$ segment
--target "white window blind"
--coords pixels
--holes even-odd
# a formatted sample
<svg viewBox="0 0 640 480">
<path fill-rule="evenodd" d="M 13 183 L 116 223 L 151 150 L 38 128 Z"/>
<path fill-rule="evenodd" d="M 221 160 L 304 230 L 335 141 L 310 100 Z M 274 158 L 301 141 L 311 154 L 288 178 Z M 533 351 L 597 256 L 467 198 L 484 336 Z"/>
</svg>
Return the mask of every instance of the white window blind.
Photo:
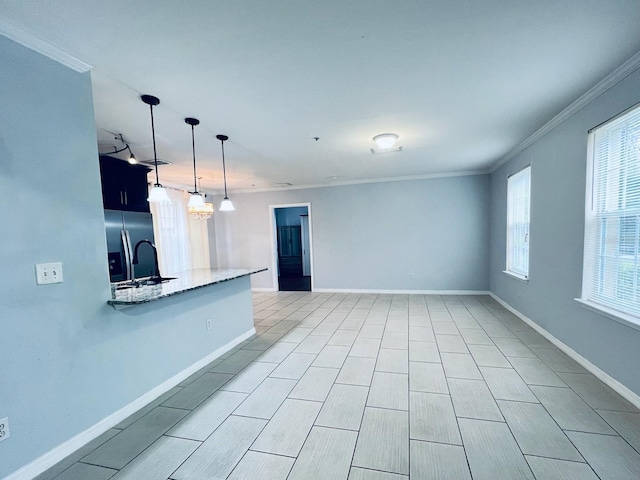
<svg viewBox="0 0 640 480">
<path fill-rule="evenodd" d="M 589 136 L 589 156 L 587 178 L 584 260 L 582 300 L 640 318 L 640 254 L 639 250 L 640 226 L 640 106 L 596 128 Z"/>
<path fill-rule="evenodd" d="M 529 247 L 530 203 L 530 188 L 531 170 L 530 166 L 508 178 L 507 189 L 507 252 L 506 271 L 521 277 L 528 278 L 529 270 Z"/>
</svg>

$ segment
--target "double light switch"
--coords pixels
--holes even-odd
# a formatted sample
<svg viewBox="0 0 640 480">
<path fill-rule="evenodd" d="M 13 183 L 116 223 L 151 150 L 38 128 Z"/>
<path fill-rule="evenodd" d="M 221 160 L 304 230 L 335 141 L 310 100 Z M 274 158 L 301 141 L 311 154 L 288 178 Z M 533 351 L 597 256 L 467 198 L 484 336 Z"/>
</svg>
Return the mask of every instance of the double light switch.
<svg viewBox="0 0 640 480">
<path fill-rule="evenodd" d="M 44 284 L 63 283 L 63 279 L 62 262 L 54 262 L 48 263 L 36 264 L 36 270 L 37 284 L 41 285 Z"/>
</svg>

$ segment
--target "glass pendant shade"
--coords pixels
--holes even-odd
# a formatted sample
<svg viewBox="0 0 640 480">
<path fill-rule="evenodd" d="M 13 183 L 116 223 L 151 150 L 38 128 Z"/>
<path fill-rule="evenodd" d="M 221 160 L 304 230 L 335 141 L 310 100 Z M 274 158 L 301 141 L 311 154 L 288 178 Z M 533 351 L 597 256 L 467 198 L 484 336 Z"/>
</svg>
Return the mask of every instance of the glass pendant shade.
<svg viewBox="0 0 640 480">
<path fill-rule="evenodd" d="M 219 210 L 222 211 L 234 211 L 235 209 L 231 201 L 226 196 L 221 203 L 220 206 Z"/>
<path fill-rule="evenodd" d="M 204 201 L 201 194 L 199 193 L 195 193 L 191 194 L 190 199 L 188 203 L 188 207 L 191 208 L 204 208 Z"/>
<path fill-rule="evenodd" d="M 165 189 L 160 185 L 158 184 L 153 187 L 149 193 L 149 197 L 147 199 L 148 202 L 153 203 L 172 203 Z"/>
</svg>

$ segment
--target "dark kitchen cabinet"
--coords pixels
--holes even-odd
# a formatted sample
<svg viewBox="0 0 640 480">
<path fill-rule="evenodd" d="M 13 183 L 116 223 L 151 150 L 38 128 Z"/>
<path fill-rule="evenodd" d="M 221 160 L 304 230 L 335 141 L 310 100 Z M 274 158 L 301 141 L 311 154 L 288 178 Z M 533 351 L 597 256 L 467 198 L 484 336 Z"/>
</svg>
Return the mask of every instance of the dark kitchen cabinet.
<svg viewBox="0 0 640 480">
<path fill-rule="evenodd" d="M 104 209 L 143 212 L 149 212 L 147 173 L 151 170 L 147 167 L 138 165 L 131 165 L 123 160 L 107 156 L 100 156 L 100 165 Z"/>
<path fill-rule="evenodd" d="M 278 242 L 279 272 L 281 276 L 302 276 L 303 271 L 302 266 L 301 226 L 282 226 L 278 228 Z"/>
</svg>

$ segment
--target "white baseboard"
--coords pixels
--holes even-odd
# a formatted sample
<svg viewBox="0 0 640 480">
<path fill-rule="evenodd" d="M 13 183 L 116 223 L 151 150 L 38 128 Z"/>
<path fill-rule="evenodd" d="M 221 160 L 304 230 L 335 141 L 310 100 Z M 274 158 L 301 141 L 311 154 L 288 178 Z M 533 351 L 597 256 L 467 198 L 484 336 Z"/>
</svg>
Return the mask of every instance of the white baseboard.
<svg viewBox="0 0 640 480">
<path fill-rule="evenodd" d="M 543 328 L 517 310 L 493 293 L 488 294 L 505 308 L 518 317 L 548 340 L 600 380 L 611 388 L 635 406 L 640 409 L 640 396 L 600 369 L 570 347 L 565 344 Z"/>
<path fill-rule="evenodd" d="M 278 291 L 274 288 L 270 287 L 268 288 L 251 288 L 251 291 L 254 292 L 273 292 Z"/>
<path fill-rule="evenodd" d="M 316 288 L 312 291 L 319 293 L 354 293 L 377 294 L 412 294 L 435 295 L 489 295 L 489 291 L 469 290 L 397 290 L 375 289 L 342 289 L 320 288 Z"/>
<path fill-rule="evenodd" d="M 199 370 L 243 341 L 255 334 L 255 327 L 232 340 L 205 357 L 138 398 L 129 404 L 105 418 L 89 428 L 51 450 L 35 460 L 6 477 L 4 480 L 29 480 L 40 474 L 56 464 L 108 430 L 118 424 L 168 391 Z"/>
</svg>

